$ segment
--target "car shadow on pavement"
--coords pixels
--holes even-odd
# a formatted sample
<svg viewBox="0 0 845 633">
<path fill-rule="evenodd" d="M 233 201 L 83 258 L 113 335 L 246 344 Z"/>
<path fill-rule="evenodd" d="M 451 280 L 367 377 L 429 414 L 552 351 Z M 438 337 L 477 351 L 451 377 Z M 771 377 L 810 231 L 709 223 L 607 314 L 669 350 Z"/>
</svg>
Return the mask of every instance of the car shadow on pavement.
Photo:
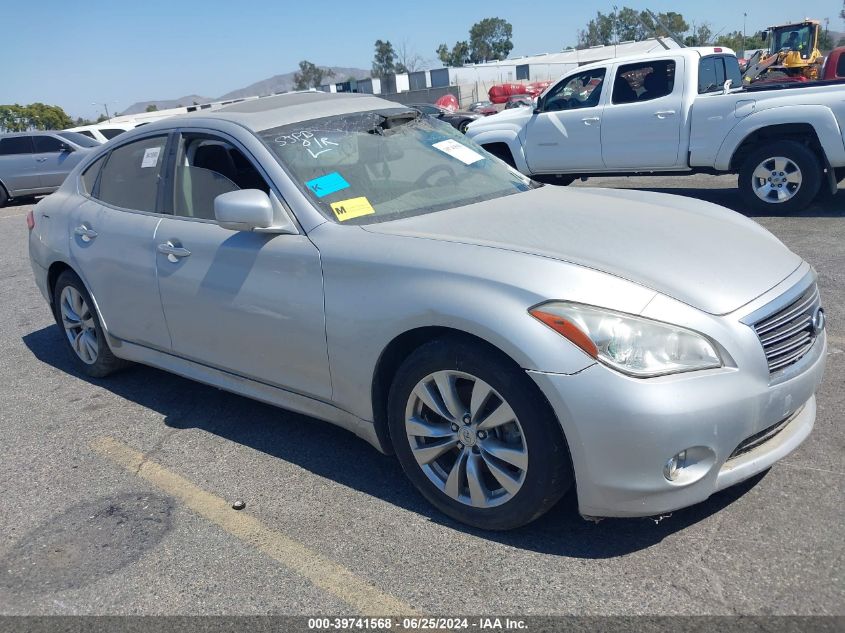
<svg viewBox="0 0 845 633">
<path fill-rule="evenodd" d="M 161 414 L 165 425 L 175 429 L 196 428 L 296 465 L 315 474 L 421 515 L 450 528 L 517 548 L 555 555 L 591 559 L 615 557 L 647 548 L 717 513 L 754 487 L 764 474 L 716 494 L 701 504 L 679 511 L 666 518 L 606 519 L 596 523 L 582 519 L 578 514 L 576 494 L 572 490 L 547 514 L 525 527 L 508 532 L 493 532 L 476 529 L 454 521 L 437 511 L 420 496 L 405 477 L 397 460 L 382 454 L 349 432 L 325 422 L 287 411 L 148 367 L 138 365 L 105 379 L 90 378 L 78 371 L 55 324 L 23 336 L 22 340 L 37 359 L 57 369 Z"/>
<path fill-rule="evenodd" d="M 840 187 L 836 195 L 823 200 L 817 200 L 805 209 L 792 213 L 778 213 L 777 207 L 773 207 L 771 211 L 759 212 L 749 210 L 736 189 L 730 188 L 647 188 L 646 190 L 658 193 L 663 193 L 695 198 L 729 208 L 748 217 L 793 217 L 797 218 L 806 217 L 820 218 L 827 217 L 845 217 L 845 188 Z"/>
</svg>

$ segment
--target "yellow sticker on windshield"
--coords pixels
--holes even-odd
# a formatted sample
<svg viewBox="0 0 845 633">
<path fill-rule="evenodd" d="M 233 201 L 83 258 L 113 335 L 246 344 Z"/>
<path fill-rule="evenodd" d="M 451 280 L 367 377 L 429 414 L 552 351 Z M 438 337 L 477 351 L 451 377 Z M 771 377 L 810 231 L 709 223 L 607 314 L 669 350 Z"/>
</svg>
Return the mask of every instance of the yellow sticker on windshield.
<svg viewBox="0 0 845 633">
<path fill-rule="evenodd" d="M 339 221 L 344 221 L 367 215 L 374 214 L 375 210 L 366 197 L 358 197 L 331 203 L 331 207 Z"/>
</svg>

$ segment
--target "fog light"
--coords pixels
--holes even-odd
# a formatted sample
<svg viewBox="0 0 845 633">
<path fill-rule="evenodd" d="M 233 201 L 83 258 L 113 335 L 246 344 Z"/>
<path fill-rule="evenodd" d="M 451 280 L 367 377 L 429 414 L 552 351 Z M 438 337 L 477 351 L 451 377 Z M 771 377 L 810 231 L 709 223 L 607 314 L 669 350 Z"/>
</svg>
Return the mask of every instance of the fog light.
<svg viewBox="0 0 845 633">
<path fill-rule="evenodd" d="M 686 464 L 687 451 L 684 450 L 669 459 L 664 466 L 663 473 L 665 478 L 670 481 L 675 481 Z"/>
</svg>

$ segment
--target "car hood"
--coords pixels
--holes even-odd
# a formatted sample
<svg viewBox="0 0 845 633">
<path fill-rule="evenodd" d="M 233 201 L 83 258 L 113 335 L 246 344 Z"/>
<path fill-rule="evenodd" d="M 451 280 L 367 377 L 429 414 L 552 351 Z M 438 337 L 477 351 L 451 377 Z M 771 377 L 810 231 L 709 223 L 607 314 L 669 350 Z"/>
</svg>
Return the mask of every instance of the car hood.
<svg viewBox="0 0 845 633">
<path fill-rule="evenodd" d="M 371 232 L 478 245 L 562 260 L 618 276 L 669 296 L 711 314 L 723 314 L 734 311 L 778 284 L 802 264 L 802 260 L 760 225 L 723 207 L 689 198 L 639 191 L 595 189 L 565 189 L 546 185 L 536 190 L 458 208 L 362 227 Z"/>
</svg>

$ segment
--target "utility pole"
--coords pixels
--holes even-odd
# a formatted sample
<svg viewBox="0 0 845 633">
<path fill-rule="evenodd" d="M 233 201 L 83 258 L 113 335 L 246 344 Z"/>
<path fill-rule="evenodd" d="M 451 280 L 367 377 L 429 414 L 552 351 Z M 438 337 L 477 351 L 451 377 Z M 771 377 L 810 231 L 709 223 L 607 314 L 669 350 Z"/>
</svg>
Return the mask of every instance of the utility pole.
<svg viewBox="0 0 845 633">
<path fill-rule="evenodd" d="M 105 111 L 106 117 L 107 115 L 107 119 L 110 123 L 110 115 L 108 109 L 107 103 L 104 103 L 92 102 L 91 105 L 102 105 Z"/>
<path fill-rule="evenodd" d="M 742 58 L 746 58 L 746 52 L 745 54 L 746 44 L 746 28 L 747 12 L 744 12 L 743 16 L 743 27 L 742 46 L 742 50 L 741 54 Z"/>
</svg>

